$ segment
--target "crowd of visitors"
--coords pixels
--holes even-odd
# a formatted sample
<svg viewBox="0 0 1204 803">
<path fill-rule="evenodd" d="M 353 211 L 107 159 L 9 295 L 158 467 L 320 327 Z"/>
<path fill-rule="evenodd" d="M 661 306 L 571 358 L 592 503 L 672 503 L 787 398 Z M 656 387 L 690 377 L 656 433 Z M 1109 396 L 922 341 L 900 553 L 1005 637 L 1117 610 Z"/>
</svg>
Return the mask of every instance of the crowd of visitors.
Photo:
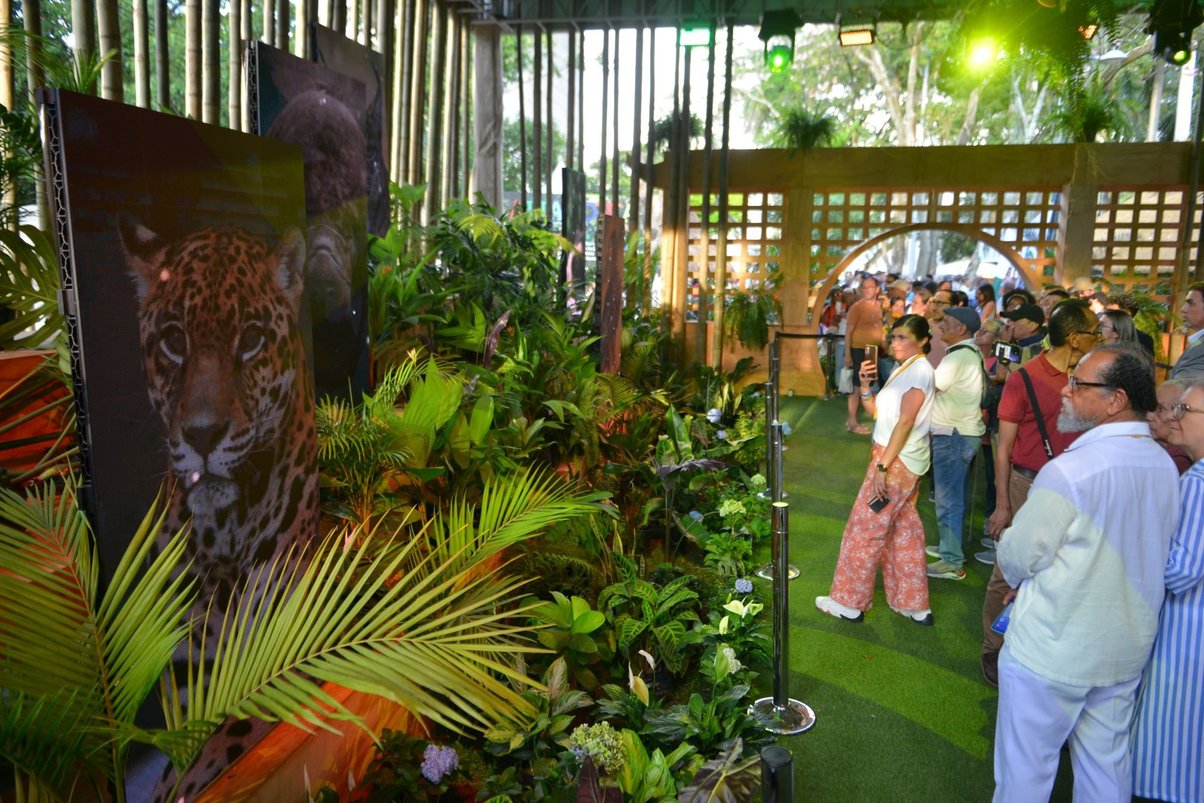
<svg viewBox="0 0 1204 803">
<path fill-rule="evenodd" d="M 973 289 L 974 302 L 950 282 L 906 282 L 863 275 L 845 321 L 825 315 L 825 325 L 844 334 L 843 362 L 861 381 L 849 394 L 848 432 L 872 435 L 869 465 L 843 534 L 830 593 L 815 599 L 818 610 L 847 622 L 861 622 L 871 603 L 879 569 L 891 610 L 923 626 L 935 622 L 927 581 L 965 579 L 967 509 L 974 509 L 974 465 L 985 471 L 983 547 L 974 557 L 993 566 L 983 600 L 982 675 L 999 693 L 995 743 L 996 801 L 1048 800 L 1063 747 L 1069 747 L 1077 800 L 1204 801 L 1204 283 L 1189 286 L 1178 310 L 1188 338 L 1174 363 L 1159 362 L 1167 343 L 1139 327 L 1132 297 L 1104 295 L 1090 280 L 1044 288 L 1037 297 L 1023 289 L 981 284 Z M 928 474 L 938 530 L 929 545 L 916 505 Z M 872 433 L 856 418 L 861 406 L 874 418 Z M 885 338 L 890 352 L 874 359 L 875 349 Z"/>
</svg>

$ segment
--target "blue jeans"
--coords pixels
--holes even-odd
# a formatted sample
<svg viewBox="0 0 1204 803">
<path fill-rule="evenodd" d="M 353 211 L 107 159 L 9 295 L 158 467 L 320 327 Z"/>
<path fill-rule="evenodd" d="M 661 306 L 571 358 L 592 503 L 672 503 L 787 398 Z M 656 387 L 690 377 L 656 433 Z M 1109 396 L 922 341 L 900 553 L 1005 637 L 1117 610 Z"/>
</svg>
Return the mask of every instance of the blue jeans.
<svg viewBox="0 0 1204 803">
<path fill-rule="evenodd" d="M 962 546 L 963 522 L 965 513 L 967 494 L 966 484 L 970 465 L 980 445 L 981 436 L 961 435 L 955 430 L 953 435 L 932 435 L 932 459 L 937 523 L 940 540 L 939 548 L 941 559 L 959 568 L 965 561 Z"/>
</svg>

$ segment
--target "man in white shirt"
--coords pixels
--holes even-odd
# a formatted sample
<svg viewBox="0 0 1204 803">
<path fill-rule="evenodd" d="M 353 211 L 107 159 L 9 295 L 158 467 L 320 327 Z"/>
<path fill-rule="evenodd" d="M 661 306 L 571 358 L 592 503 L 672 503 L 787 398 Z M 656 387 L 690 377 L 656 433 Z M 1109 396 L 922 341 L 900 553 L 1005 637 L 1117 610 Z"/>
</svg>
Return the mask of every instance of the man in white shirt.
<svg viewBox="0 0 1204 803">
<path fill-rule="evenodd" d="M 1155 635 L 1164 592 L 1163 575 L 1178 508 L 1177 472 L 1171 459 L 1151 437 L 1145 416 L 1156 407 L 1152 365 L 1148 355 L 1131 345 L 1115 343 L 1098 347 L 1078 362 L 1064 393 L 1058 429 L 1083 433 L 1067 450 L 1040 469 L 1028 497 L 998 545 L 997 565 L 1009 585 L 1017 588 L 999 662 L 999 704 L 995 738 L 995 801 L 1024 802 L 1049 799 L 1063 743 L 1069 740 L 1076 800 L 1127 802 L 1131 797 L 1129 735 L 1138 683 Z"/>
<path fill-rule="evenodd" d="M 1187 339 L 1189 345 L 1176 362 L 1170 374 L 1170 378 L 1190 380 L 1204 375 L 1204 283 L 1197 283 L 1189 286 L 1186 293 L 1184 303 L 1180 309 L 1180 314 L 1189 333 Z"/>
<path fill-rule="evenodd" d="M 939 559 L 927 566 L 927 575 L 932 578 L 960 580 L 965 578 L 962 539 L 967 490 L 966 481 L 971 463 L 980 446 L 985 429 L 981 406 L 984 378 L 983 359 L 973 337 L 980 327 L 980 317 L 971 308 L 953 307 L 945 310 L 940 326 L 942 338 L 948 347 L 935 372 L 935 397 L 931 427 L 931 444 L 936 513 L 940 543 L 938 548 L 928 547 L 928 554 Z"/>
</svg>

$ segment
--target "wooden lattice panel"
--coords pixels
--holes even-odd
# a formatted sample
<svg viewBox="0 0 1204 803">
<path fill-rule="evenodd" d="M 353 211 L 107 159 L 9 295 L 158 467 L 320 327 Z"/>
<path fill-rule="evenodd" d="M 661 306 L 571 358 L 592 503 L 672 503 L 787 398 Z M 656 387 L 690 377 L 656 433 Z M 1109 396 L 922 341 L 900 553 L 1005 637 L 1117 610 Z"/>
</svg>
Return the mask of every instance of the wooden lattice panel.
<svg viewBox="0 0 1204 803">
<path fill-rule="evenodd" d="M 1097 199 L 1092 260 L 1092 274 L 1102 278 L 1115 287 L 1160 294 L 1167 293 L 1174 277 L 1177 250 L 1182 234 L 1182 225 L 1186 217 L 1186 201 L 1188 194 L 1184 189 L 1119 187 L 1100 188 Z M 1198 199 L 1198 211 L 1204 201 L 1204 193 Z M 1199 232 L 1199 221 L 1197 217 L 1196 236 Z"/>
<path fill-rule="evenodd" d="M 827 275 L 850 250 L 869 239 L 900 227 L 921 224 L 976 229 L 1011 247 L 1039 275 L 1052 275 L 1056 259 L 1060 196 L 1056 187 L 1019 190 L 992 190 L 972 189 L 849 191 L 835 189 L 811 193 L 811 214 L 810 251 L 812 276 L 817 279 Z"/>
<path fill-rule="evenodd" d="M 755 290 L 781 270 L 786 198 L 782 192 L 771 190 L 762 192 L 728 193 L 726 262 L 726 290 Z M 696 321 L 698 317 L 698 288 L 701 284 L 703 197 L 700 193 L 690 196 L 689 223 L 687 234 L 687 321 Z M 719 229 L 718 197 L 712 195 L 706 275 L 708 321 L 713 320 L 713 301 L 716 288 L 717 266 L 716 260 Z"/>
</svg>

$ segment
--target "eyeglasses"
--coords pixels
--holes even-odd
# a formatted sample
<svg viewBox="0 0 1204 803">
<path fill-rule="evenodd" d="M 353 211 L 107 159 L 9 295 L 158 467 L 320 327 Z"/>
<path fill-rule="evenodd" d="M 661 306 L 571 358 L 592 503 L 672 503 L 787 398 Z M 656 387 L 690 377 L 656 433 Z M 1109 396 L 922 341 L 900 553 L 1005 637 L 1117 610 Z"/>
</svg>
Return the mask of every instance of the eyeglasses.
<svg viewBox="0 0 1204 803">
<path fill-rule="evenodd" d="M 1084 381 L 1071 374 L 1068 378 L 1068 384 L 1069 388 L 1072 393 L 1081 387 L 1090 387 L 1113 388 L 1116 386 L 1108 383 Z"/>
<path fill-rule="evenodd" d="M 1185 403 L 1178 403 L 1171 406 L 1170 410 L 1171 416 L 1174 420 L 1180 420 L 1188 413 L 1204 413 L 1204 410 L 1193 408 L 1189 405 Z"/>
<path fill-rule="evenodd" d="M 1076 331 L 1070 334 L 1076 334 L 1089 335 L 1097 339 L 1102 338 L 1102 328 L 1098 327 L 1091 331 Z"/>
</svg>

